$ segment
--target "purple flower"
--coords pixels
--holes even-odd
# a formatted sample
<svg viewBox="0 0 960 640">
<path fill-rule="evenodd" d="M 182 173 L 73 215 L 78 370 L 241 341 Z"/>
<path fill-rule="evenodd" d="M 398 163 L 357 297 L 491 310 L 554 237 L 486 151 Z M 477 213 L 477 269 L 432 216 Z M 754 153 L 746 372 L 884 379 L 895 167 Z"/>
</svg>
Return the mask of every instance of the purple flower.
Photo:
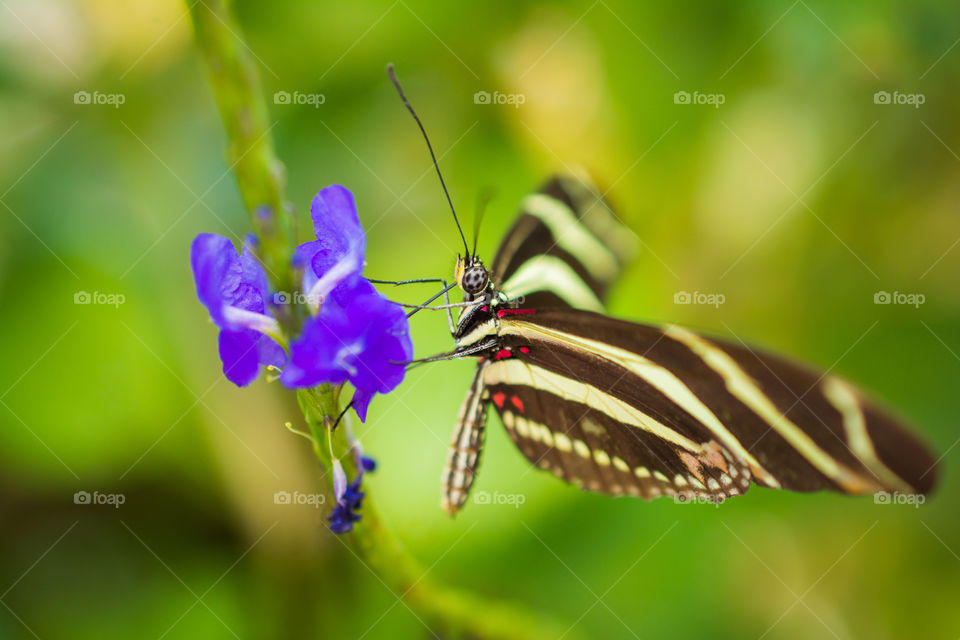
<svg viewBox="0 0 960 640">
<path fill-rule="evenodd" d="M 353 528 L 354 523 L 360 520 L 362 516 L 358 512 L 362 505 L 362 501 L 365 494 L 360 489 L 362 476 L 358 476 L 355 481 L 347 486 L 342 496 L 338 498 L 337 504 L 328 519 L 331 531 L 338 534 L 350 532 Z"/>
<path fill-rule="evenodd" d="M 353 407 L 360 419 L 364 422 L 369 403 L 375 393 L 388 393 L 399 385 L 405 374 L 405 367 L 402 363 L 411 359 L 413 350 L 407 318 L 402 308 L 386 299 L 365 279 L 358 279 L 351 289 L 341 289 L 325 301 L 318 314 L 305 322 L 300 336 L 292 343 L 290 361 L 281 374 L 280 380 L 287 388 L 311 387 L 324 383 L 338 384 L 348 381 L 354 386 Z"/>
<path fill-rule="evenodd" d="M 402 308 L 386 299 L 362 276 L 365 260 L 366 240 L 351 192 L 340 185 L 330 185 L 319 192 L 311 204 L 311 214 L 317 239 L 298 246 L 292 263 L 303 272 L 302 286 L 311 315 L 304 322 L 299 336 L 291 337 L 289 360 L 278 342 L 282 341 L 279 325 L 268 309 L 269 292 L 265 272 L 246 243 L 239 256 L 229 239 L 213 234 L 201 234 L 192 242 L 191 259 L 199 299 L 208 309 L 214 323 L 220 328 L 219 345 L 225 376 L 241 387 L 256 379 L 261 364 L 284 368 L 279 380 L 290 389 L 349 382 L 355 387 L 352 405 L 362 422 L 374 394 L 390 392 L 400 384 L 413 351 L 407 318 Z"/>
<path fill-rule="evenodd" d="M 364 232 L 359 220 L 353 197 L 350 191 L 339 185 L 331 185 L 320 191 L 311 204 L 311 215 L 317 240 L 302 244 L 296 250 L 293 261 L 294 265 L 303 269 L 303 288 L 312 311 L 316 313 L 323 301 L 340 285 L 347 287 L 359 280 L 364 266 L 366 244 Z"/>
<path fill-rule="evenodd" d="M 287 361 L 281 346 L 266 334 L 279 335 L 279 328 L 275 319 L 265 312 L 268 293 L 266 274 L 246 243 L 239 255 L 230 240 L 216 234 L 199 234 L 191 245 L 191 262 L 198 298 L 206 306 L 215 325 L 219 327 L 219 352 L 225 376 L 237 386 L 247 386 L 257 377 L 260 365 L 280 367 Z"/>
<path fill-rule="evenodd" d="M 304 269 L 303 284 L 310 305 L 315 314 L 304 322 L 300 336 L 291 343 L 290 361 L 281 374 L 280 381 L 289 388 L 312 387 L 324 383 L 339 384 L 348 381 L 354 386 L 353 407 L 361 421 L 365 420 L 368 405 L 375 393 L 388 393 L 399 385 L 405 375 L 405 365 L 399 363 L 410 360 L 413 351 L 406 314 L 400 306 L 387 300 L 361 275 L 364 263 L 365 238 L 350 191 L 338 185 L 332 185 L 322 190 L 313 201 L 311 212 L 318 240 L 301 245 L 295 254 L 295 263 Z"/>
<path fill-rule="evenodd" d="M 373 460 L 358 454 L 361 463 L 357 468 L 357 475 L 353 482 L 348 483 L 346 474 L 340 461 L 335 459 L 333 463 L 334 489 L 336 505 L 328 519 L 332 532 L 339 534 L 346 533 L 352 530 L 354 523 L 363 518 L 359 512 L 365 493 L 361 491 L 362 481 L 365 472 L 373 472 L 375 465 Z M 353 452 L 358 453 L 360 447 L 355 443 Z"/>
</svg>

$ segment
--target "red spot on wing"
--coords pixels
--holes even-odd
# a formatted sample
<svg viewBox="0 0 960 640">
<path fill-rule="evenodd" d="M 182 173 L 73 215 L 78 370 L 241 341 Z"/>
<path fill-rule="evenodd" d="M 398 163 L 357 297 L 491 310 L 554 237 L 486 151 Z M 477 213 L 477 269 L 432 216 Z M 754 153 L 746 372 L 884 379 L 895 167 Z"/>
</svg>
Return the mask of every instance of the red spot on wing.
<svg viewBox="0 0 960 640">
<path fill-rule="evenodd" d="M 502 408 L 504 404 L 505 398 L 505 394 L 502 392 L 498 392 L 493 394 L 492 398 L 494 402 L 498 408 Z"/>
<path fill-rule="evenodd" d="M 521 352 L 525 354 L 530 353 L 530 351 L 529 347 L 523 346 L 521 346 L 520 349 Z"/>
<path fill-rule="evenodd" d="M 502 349 L 494 356 L 494 360 L 497 361 L 510 358 L 514 354 L 508 349 Z"/>
<path fill-rule="evenodd" d="M 533 309 L 501 309 L 497 311 L 498 319 L 508 315 L 514 315 L 534 313 L 536 311 Z"/>
<path fill-rule="evenodd" d="M 515 395 L 510 398 L 512 405 L 517 408 L 518 411 L 522 413 L 524 410 L 524 406 L 522 402 L 518 396 Z"/>
</svg>

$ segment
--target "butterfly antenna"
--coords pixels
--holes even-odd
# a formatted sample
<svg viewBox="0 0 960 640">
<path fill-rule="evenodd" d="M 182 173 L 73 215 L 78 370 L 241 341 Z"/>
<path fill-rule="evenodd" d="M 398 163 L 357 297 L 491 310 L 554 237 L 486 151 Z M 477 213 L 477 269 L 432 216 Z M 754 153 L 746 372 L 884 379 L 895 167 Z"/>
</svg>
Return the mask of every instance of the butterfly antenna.
<svg viewBox="0 0 960 640">
<path fill-rule="evenodd" d="M 485 187 L 480 192 L 477 199 L 474 219 L 473 238 L 474 236 L 473 249 L 470 255 L 474 257 L 477 253 L 477 247 L 481 223 L 488 204 L 493 198 L 495 194 L 492 187 Z"/>
<path fill-rule="evenodd" d="M 468 256 L 470 255 L 468 245 L 463 231 L 456 213 L 450 196 L 439 168 L 437 160 L 424 127 L 421 121 L 406 96 L 396 76 L 393 63 L 389 63 L 386 68 L 388 76 L 395 87 L 406 108 L 410 112 L 420 129 L 425 141 L 433 163 L 453 216 Z"/>
</svg>

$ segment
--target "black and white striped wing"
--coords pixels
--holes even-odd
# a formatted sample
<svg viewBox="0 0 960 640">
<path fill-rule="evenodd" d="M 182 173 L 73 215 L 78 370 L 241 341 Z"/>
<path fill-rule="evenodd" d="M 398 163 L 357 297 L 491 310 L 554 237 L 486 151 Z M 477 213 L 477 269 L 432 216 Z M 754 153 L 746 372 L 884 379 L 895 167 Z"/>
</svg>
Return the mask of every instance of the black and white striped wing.
<svg viewBox="0 0 960 640">
<path fill-rule="evenodd" d="M 491 269 L 494 285 L 511 299 L 523 298 L 521 306 L 532 308 L 571 307 L 602 312 L 605 293 L 635 250 L 634 235 L 615 216 L 597 189 L 587 177 L 554 176 L 537 192 L 529 195 L 522 201 L 518 218 L 503 240 L 492 263 Z"/>
<path fill-rule="evenodd" d="M 474 379 L 463 402 L 448 452 L 448 456 L 442 478 L 442 506 L 448 514 L 455 515 L 465 504 L 479 467 L 485 438 L 485 429 L 489 404 L 489 395 L 485 390 L 483 372 L 488 363 L 482 361 L 478 366 Z"/>
<path fill-rule="evenodd" d="M 855 494 L 889 491 L 928 493 L 936 481 L 935 463 L 929 452 L 896 421 L 866 400 L 847 383 L 832 375 L 820 376 L 786 360 L 695 334 L 679 327 L 655 328 L 569 308 L 503 316 L 499 332 L 507 348 L 483 370 L 484 384 L 511 437 L 531 462 L 587 489 L 613 494 L 630 494 L 648 498 L 665 495 L 718 500 L 744 492 L 751 481 L 762 486 L 800 491 L 832 490 Z"/>
</svg>

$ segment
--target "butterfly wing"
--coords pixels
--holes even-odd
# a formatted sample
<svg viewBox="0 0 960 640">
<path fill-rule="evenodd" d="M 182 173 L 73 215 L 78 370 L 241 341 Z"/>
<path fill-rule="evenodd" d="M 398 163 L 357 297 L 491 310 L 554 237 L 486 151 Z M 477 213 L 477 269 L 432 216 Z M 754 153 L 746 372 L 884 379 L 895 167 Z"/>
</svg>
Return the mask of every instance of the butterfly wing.
<svg viewBox="0 0 960 640">
<path fill-rule="evenodd" d="M 480 463 L 485 436 L 485 428 L 490 397 L 485 388 L 483 374 L 486 363 L 481 363 L 478 367 L 459 414 L 456 427 L 448 452 L 448 456 L 442 479 L 442 506 L 447 513 L 454 515 L 462 508 L 467 499 Z"/>
<path fill-rule="evenodd" d="M 619 274 L 623 265 L 634 253 L 635 235 L 620 222 L 587 176 L 560 175 L 552 178 L 538 191 L 524 198 L 516 221 L 503 240 L 495 256 L 491 269 L 494 285 L 511 299 L 523 299 L 521 305 L 533 308 L 570 307 L 602 311 L 606 291 Z"/>
<path fill-rule="evenodd" d="M 483 371 L 484 384 L 511 437 L 531 462 L 587 489 L 614 494 L 627 493 L 647 498 L 663 494 L 718 499 L 745 492 L 749 480 L 763 486 L 801 491 L 832 490 L 855 494 L 889 491 L 928 493 L 936 481 L 935 461 L 926 448 L 899 423 L 843 380 L 828 374 L 820 375 L 787 360 L 726 342 L 707 338 L 675 326 L 661 328 L 632 323 L 574 309 L 551 309 L 502 317 L 500 331 L 505 348 Z"/>
</svg>

